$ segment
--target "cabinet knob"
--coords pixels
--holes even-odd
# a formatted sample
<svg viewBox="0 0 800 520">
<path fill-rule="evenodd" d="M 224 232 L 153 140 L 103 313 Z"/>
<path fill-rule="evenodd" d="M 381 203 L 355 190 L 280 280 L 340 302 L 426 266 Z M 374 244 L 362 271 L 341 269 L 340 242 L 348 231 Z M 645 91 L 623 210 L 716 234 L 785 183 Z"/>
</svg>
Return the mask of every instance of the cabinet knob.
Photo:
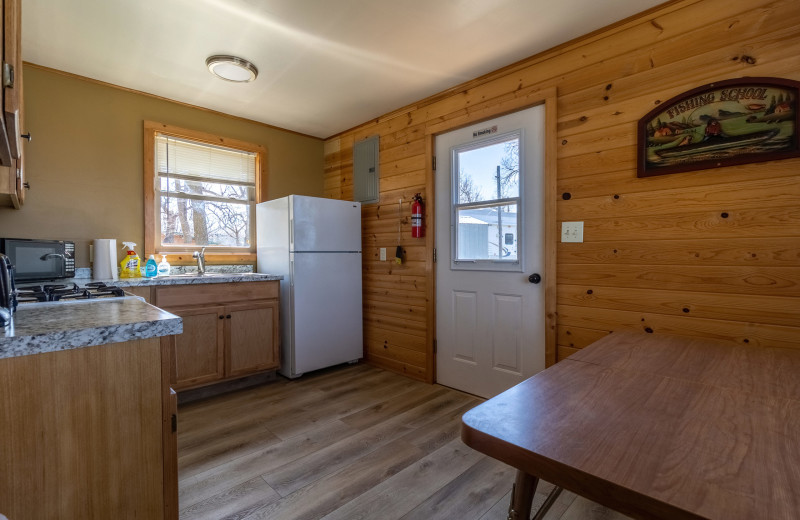
<svg viewBox="0 0 800 520">
<path fill-rule="evenodd" d="M 30 132 L 29 132 L 25 134 L 21 134 L 21 137 L 28 140 L 29 142 L 32 141 L 32 137 Z"/>
<path fill-rule="evenodd" d="M 231 319 L 231 315 L 229 313 L 226 317 L 227 319 Z"/>
<path fill-rule="evenodd" d="M 24 188 L 26 189 L 30 189 L 30 183 L 28 182 L 24 182 L 23 185 Z"/>
<path fill-rule="evenodd" d="M 223 315 L 219 315 L 219 319 L 221 320 L 225 318 L 224 317 Z"/>
</svg>

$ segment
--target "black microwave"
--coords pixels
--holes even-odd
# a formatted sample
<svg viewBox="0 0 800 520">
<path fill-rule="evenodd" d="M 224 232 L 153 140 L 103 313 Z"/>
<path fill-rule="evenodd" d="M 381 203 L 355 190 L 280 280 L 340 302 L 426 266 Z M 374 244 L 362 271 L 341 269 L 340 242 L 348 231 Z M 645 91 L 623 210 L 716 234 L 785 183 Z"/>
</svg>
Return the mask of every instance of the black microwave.
<svg viewBox="0 0 800 520">
<path fill-rule="evenodd" d="M 75 277 L 75 245 L 72 241 L 0 238 L 0 252 L 8 256 L 14 268 L 14 274 L 16 282 L 38 281 L 52 280 Z"/>
</svg>

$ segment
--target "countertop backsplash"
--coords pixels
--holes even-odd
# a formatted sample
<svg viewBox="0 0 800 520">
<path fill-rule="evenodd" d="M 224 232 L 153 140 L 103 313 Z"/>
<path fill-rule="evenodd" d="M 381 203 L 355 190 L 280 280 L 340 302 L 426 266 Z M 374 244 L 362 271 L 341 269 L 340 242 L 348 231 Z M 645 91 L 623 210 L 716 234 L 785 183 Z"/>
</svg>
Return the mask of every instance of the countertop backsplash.
<svg viewBox="0 0 800 520">
<path fill-rule="evenodd" d="M 206 265 L 206 272 L 213 273 L 253 273 L 254 269 L 253 265 Z M 175 275 L 193 273 L 197 273 L 197 266 L 172 265 L 170 269 L 170 274 Z M 74 279 L 85 279 L 92 278 L 92 268 L 76 268 Z"/>
</svg>

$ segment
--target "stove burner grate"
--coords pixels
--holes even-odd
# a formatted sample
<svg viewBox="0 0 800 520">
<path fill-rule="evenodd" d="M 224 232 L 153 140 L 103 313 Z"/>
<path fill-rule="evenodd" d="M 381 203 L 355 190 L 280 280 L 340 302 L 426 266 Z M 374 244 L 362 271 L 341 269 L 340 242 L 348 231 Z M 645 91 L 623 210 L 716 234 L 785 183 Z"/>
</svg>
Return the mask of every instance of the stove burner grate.
<svg viewBox="0 0 800 520">
<path fill-rule="evenodd" d="M 75 283 L 69 284 L 54 284 L 34 285 L 17 288 L 17 299 L 19 303 L 59 301 L 78 300 L 121 297 L 125 296 L 123 289 L 103 282 L 91 282 L 82 287 Z"/>
</svg>

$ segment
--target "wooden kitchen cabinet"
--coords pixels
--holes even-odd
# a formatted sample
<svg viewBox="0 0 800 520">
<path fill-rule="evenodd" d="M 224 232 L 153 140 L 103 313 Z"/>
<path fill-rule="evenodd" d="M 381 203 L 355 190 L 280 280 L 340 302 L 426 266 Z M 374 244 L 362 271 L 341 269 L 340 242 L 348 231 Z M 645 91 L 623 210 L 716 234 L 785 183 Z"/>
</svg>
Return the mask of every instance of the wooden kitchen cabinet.
<svg viewBox="0 0 800 520">
<path fill-rule="evenodd" d="M 184 333 L 176 337 L 176 374 L 175 390 L 182 390 L 277 369 L 279 365 L 279 281 L 252 282 L 163 286 L 153 286 L 153 304 L 183 318 Z"/>
<path fill-rule="evenodd" d="M 171 337 L 138 340 L 10 358 L 0 360 L 0 512 L 11 520 L 130 518 L 177 520 L 177 447 L 175 425 L 176 402 L 170 391 Z"/>
<path fill-rule="evenodd" d="M 2 0 L 3 8 L 2 40 L 3 44 L 2 89 L 2 107 L 3 123 L 0 127 L 0 204 L 20 208 L 24 202 L 26 188 L 27 184 L 24 177 L 24 149 L 22 136 L 23 114 L 23 96 L 21 46 L 21 0 Z"/>
<path fill-rule="evenodd" d="M 242 376 L 261 371 L 276 368 L 278 364 L 277 351 L 271 348 L 264 348 L 265 343 L 263 338 L 269 338 L 266 343 L 274 346 L 278 345 L 278 300 L 236 304 L 227 306 L 225 323 L 231 346 L 237 346 L 226 350 L 226 376 Z"/>
<path fill-rule="evenodd" d="M 176 338 L 176 377 L 175 388 L 179 389 L 196 386 L 220 380 L 225 376 L 224 367 L 225 340 L 224 333 L 224 317 L 225 307 L 221 306 L 190 305 L 177 307 L 161 307 L 181 317 L 183 321 L 184 332 Z"/>
</svg>

